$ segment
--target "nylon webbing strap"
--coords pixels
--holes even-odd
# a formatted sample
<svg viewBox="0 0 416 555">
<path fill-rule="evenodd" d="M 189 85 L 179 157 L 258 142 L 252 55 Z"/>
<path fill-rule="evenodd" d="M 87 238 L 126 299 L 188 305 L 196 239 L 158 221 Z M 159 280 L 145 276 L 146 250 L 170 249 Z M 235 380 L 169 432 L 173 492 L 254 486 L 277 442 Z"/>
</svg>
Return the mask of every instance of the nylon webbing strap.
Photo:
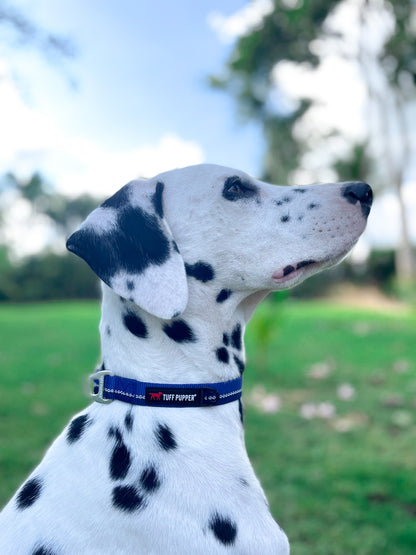
<svg viewBox="0 0 416 555">
<path fill-rule="evenodd" d="M 115 375 L 108 371 L 100 370 L 90 376 L 93 390 L 90 395 L 96 402 L 107 403 L 117 400 L 135 405 L 169 407 L 188 407 L 217 406 L 238 400 L 242 393 L 242 377 L 225 382 L 196 384 L 164 384 L 143 382 Z"/>
</svg>

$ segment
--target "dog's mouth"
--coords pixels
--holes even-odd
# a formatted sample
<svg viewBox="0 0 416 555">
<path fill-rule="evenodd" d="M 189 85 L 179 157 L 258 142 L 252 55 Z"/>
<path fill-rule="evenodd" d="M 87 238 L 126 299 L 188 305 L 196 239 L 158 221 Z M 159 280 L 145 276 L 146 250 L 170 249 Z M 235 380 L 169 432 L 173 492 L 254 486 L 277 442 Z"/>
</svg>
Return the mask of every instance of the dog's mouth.
<svg viewBox="0 0 416 555">
<path fill-rule="evenodd" d="M 303 269 L 308 268 L 313 269 L 310 267 L 320 265 L 317 261 L 313 259 L 309 259 L 298 262 L 294 265 L 288 265 L 284 267 L 284 268 L 273 273 L 272 278 L 273 282 L 280 284 L 290 281 L 295 278 L 301 274 Z"/>
<path fill-rule="evenodd" d="M 316 272 L 337 264 L 346 256 L 350 249 L 350 248 L 335 256 L 329 256 L 321 260 L 309 259 L 302 260 L 293 264 L 289 264 L 273 273 L 271 281 L 277 285 L 284 285 L 288 287 L 295 285 L 302 280 Z"/>
</svg>

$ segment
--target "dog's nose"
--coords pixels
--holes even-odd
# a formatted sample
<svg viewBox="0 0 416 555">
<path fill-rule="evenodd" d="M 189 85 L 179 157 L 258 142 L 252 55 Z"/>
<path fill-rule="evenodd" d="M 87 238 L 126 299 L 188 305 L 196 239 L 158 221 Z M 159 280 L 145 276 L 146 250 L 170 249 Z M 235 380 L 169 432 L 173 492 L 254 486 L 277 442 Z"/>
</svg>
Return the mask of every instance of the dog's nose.
<svg viewBox="0 0 416 555">
<path fill-rule="evenodd" d="M 349 203 L 353 204 L 360 203 L 363 215 L 367 217 L 370 211 L 373 199 L 373 195 L 371 187 L 366 183 L 357 181 L 355 182 L 350 182 L 344 183 L 342 190 L 342 195 Z"/>
</svg>

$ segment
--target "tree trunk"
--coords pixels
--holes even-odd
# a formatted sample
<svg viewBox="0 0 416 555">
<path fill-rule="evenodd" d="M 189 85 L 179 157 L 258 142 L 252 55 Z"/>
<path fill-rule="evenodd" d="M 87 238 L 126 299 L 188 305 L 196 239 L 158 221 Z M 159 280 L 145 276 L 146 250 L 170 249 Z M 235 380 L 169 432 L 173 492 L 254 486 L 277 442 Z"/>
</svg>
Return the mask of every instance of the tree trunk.
<svg viewBox="0 0 416 555">
<path fill-rule="evenodd" d="M 394 179 L 399 203 L 400 223 L 400 240 L 396 249 L 395 258 L 396 275 L 399 285 L 407 285 L 416 283 L 416 266 L 415 255 L 413 251 L 410 238 L 406 206 L 403 191 L 403 176 L 405 168 L 408 166 L 410 157 L 410 138 L 408 128 L 406 124 L 405 107 L 405 103 L 401 95 L 400 91 L 396 90 L 394 95 L 396 108 L 397 120 L 401 138 L 402 152 L 402 159 L 397 171 Z"/>
<path fill-rule="evenodd" d="M 399 283 L 404 285 L 416 282 L 416 266 L 415 257 L 409 236 L 408 223 L 405 202 L 403 196 L 403 188 L 401 184 L 397 182 L 396 186 L 396 190 L 399 202 L 400 216 L 400 240 L 395 253 L 395 258 L 396 276 Z"/>
</svg>

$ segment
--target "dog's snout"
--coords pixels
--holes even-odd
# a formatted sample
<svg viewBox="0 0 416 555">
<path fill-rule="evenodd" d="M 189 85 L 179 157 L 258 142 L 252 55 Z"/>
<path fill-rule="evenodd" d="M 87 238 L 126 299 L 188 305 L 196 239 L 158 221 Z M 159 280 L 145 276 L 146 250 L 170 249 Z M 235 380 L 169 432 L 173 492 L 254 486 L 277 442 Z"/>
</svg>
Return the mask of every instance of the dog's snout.
<svg viewBox="0 0 416 555">
<path fill-rule="evenodd" d="M 342 195 L 349 203 L 353 204 L 360 203 L 363 215 L 367 217 L 370 211 L 373 199 L 373 195 L 371 187 L 367 183 L 356 181 L 358 182 L 349 182 L 345 183 L 342 189 Z"/>
</svg>

